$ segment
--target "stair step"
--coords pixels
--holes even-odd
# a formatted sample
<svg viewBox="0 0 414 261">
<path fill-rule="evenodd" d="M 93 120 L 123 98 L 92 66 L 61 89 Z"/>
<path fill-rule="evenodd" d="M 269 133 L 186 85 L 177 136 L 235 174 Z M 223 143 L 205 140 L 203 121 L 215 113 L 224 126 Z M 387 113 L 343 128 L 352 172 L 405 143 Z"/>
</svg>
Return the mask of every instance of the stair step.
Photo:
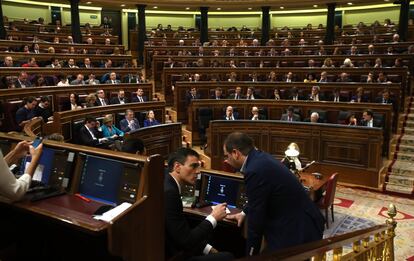
<svg viewBox="0 0 414 261">
<path fill-rule="evenodd" d="M 413 188 L 391 184 L 386 184 L 385 190 L 388 191 L 400 193 L 405 194 L 412 194 Z"/>
<path fill-rule="evenodd" d="M 410 154 L 410 153 L 414 154 L 414 145 L 406 144 L 400 144 L 399 147 L 399 151 L 404 153 L 405 154 Z"/>
<path fill-rule="evenodd" d="M 413 188 L 414 186 L 414 177 L 409 177 L 392 174 L 388 177 L 388 184 L 398 185 L 401 186 L 405 186 Z"/>
<path fill-rule="evenodd" d="M 400 161 L 406 161 L 413 162 L 414 160 L 414 155 L 413 153 L 409 153 L 401 151 L 398 154 L 397 160 Z"/>
<path fill-rule="evenodd" d="M 401 144 L 410 145 L 414 145 L 414 135 L 405 134 L 402 138 L 401 140 Z"/>
</svg>

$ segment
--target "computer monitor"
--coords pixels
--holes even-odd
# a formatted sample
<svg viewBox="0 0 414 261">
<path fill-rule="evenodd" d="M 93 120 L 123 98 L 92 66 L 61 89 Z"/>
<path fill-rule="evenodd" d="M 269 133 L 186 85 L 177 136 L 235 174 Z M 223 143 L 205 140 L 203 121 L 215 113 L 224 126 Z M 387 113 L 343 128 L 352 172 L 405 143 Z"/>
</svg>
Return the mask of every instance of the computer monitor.
<svg viewBox="0 0 414 261">
<path fill-rule="evenodd" d="M 32 179 L 36 181 L 39 181 L 45 185 L 67 188 L 69 184 L 72 172 L 72 167 L 74 163 L 75 153 L 65 150 L 54 149 L 49 147 L 44 146 L 42 152 L 39 162 Z M 25 173 L 29 163 L 31 162 L 31 157 L 27 156 L 21 162 L 19 174 L 21 175 Z"/>
<path fill-rule="evenodd" d="M 229 177 L 221 175 L 217 175 L 208 173 L 202 173 L 202 195 L 201 199 L 205 202 L 213 204 L 218 204 L 226 202 L 230 208 L 238 208 L 243 209 L 247 201 L 247 197 L 245 192 L 244 181 L 233 177 Z"/>
<path fill-rule="evenodd" d="M 134 203 L 136 200 L 141 171 L 141 165 L 90 155 L 86 155 L 83 166 L 82 171 L 79 189 L 79 193 L 84 196 L 103 203 L 111 205 L 117 205 L 124 202 Z"/>
</svg>

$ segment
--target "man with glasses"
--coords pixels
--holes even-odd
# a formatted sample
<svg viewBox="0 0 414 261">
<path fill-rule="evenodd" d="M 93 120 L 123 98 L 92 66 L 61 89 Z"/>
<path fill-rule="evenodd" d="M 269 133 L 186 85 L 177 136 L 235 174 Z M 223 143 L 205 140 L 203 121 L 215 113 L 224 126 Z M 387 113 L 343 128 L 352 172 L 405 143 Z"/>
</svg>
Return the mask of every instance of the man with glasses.
<svg viewBox="0 0 414 261">
<path fill-rule="evenodd" d="M 227 216 L 227 219 L 235 219 L 240 227 L 244 219 L 248 215 L 246 250 L 248 256 L 258 254 L 261 248 L 262 237 L 264 237 L 266 244 L 263 251 L 272 251 L 302 244 L 313 241 L 322 239 L 324 227 L 324 219 L 316 205 L 310 198 L 298 179 L 283 165 L 269 154 L 256 149 L 251 138 L 244 133 L 234 132 L 229 135 L 224 142 L 223 150 L 227 162 L 234 168 L 239 170 L 244 176 L 245 186 L 248 202 L 243 212 Z"/>
<path fill-rule="evenodd" d="M 233 256 L 229 253 L 219 252 L 208 243 L 208 239 L 212 234 L 217 222 L 223 220 L 226 216 L 226 203 L 220 204 L 215 207 L 207 218 L 200 223 L 195 228 L 191 229 L 183 213 L 183 206 L 181 198 L 181 187 L 185 185 L 195 185 L 197 177 L 200 173 L 200 163 L 199 154 L 194 150 L 187 148 L 179 148 L 176 152 L 171 155 L 168 160 L 168 169 L 169 173 L 164 177 L 165 221 L 165 249 L 166 259 L 174 258 L 178 260 L 232 260 Z"/>
</svg>

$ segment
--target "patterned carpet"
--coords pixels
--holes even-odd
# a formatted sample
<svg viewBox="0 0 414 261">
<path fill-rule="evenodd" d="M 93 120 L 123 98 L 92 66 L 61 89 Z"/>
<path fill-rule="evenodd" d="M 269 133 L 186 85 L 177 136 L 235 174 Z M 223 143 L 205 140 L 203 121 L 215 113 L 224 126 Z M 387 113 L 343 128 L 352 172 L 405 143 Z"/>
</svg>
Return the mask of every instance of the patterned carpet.
<svg viewBox="0 0 414 261">
<path fill-rule="evenodd" d="M 335 223 L 330 225 L 330 229 L 325 231 L 325 237 L 327 237 L 369 227 L 376 224 L 384 224 L 387 217 L 387 209 L 390 203 L 395 204 L 398 212 L 396 217 L 397 225 L 395 243 L 395 260 L 400 261 L 406 260 L 410 261 L 414 260 L 414 199 L 403 198 L 372 192 L 356 189 L 338 186 L 336 193 L 335 204 Z"/>
</svg>

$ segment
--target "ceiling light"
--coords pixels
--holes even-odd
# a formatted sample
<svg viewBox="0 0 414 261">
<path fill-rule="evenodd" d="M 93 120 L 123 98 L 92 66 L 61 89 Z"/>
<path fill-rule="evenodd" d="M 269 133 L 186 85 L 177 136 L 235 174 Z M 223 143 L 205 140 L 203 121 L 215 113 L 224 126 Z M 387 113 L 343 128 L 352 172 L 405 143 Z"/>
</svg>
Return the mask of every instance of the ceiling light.
<svg viewBox="0 0 414 261">
<path fill-rule="evenodd" d="M 315 8 L 317 8 L 319 6 L 316 4 L 312 6 Z"/>
<path fill-rule="evenodd" d="M 219 7 L 215 10 L 219 10 L 218 11 L 222 9 Z"/>
<path fill-rule="evenodd" d="M 384 0 L 385 2 L 389 2 L 389 0 Z"/>
<path fill-rule="evenodd" d="M 249 6 L 248 10 L 252 10 L 251 6 L 250 8 Z"/>
<path fill-rule="evenodd" d="M 353 5 L 353 3 L 351 2 L 346 3 L 349 5 Z"/>
<path fill-rule="evenodd" d="M 122 4 L 119 6 L 124 7 L 125 7 L 125 4 Z"/>
<path fill-rule="evenodd" d="M 93 3 L 89 1 L 85 3 L 89 5 Z"/>
<path fill-rule="evenodd" d="M 187 7 L 184 9 L 189 10 L 190 10 L 190 7 Z"/>
<path fill-rule="evenodd" d="M 157 9 L 158 7 L 159 6 L 154 6 L 153 9 Z"/>
<path fill-rule="evenodd" d="M 284 9 L 283 5 L 282 7 L 281 5 L 280 9 Z"/>
</svg>

